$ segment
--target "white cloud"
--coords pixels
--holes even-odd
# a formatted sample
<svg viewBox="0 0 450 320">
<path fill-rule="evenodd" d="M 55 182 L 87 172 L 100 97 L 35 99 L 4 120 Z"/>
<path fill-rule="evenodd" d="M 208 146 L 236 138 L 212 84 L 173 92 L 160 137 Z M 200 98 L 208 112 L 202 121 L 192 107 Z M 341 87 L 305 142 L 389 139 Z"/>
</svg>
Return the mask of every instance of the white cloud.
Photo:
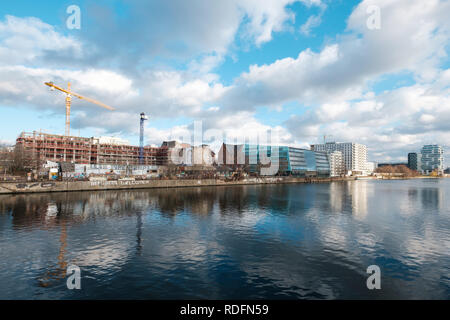
<svg viewBox="0 0 450 320">
<path fill-rule="evenodd" d="M 369 30 L 366 25 L 367 14 L 365 9 L 372 1 L 363 1 L 350 16 L 348 26 L 349 35 L 339 37 L 336 43 L 327 45 L 324 49 L 317 53 L 309 49 L 303 51 L 295 58 L 284 58 L 267 65 L 258 66 L 253 65 L 236 80 L 235 87 L 228 94 L 227 104 L 246 109 L 264 105 L 278 104 L 292 100 L 297 100 L 301 103 L 312 104 L 350 100 L 360 98 L 368 88 L 368 81 L 373 81 L 382 75 L 408 71 L 413 73 L 420 82 L 429 82 L 439 74 L 438 65 L 446 55 L 445 50 L 450 38 L 450 24 L 442 11 L 450 12 L 450 2 L 430 1 L 425 4 L 421 0 L 409 1 L 381 1 L 382 23 L 382 30 Z"/>
<path fill-rule="evenodd" d="M 245 13 L 249 18 L 250 20 L 246 27 L 246 35 L 254 39 L 256 45 L 260 45 L 273 39 L 271 33 L 284 30 L 286 21 L 293 21 L 295 17 L 294 14 L 286 9 L 286 5 L 295 2 L 295 0 L 246 0 L 237 2 L 244 9 Z"/>
<path fill-rule="evenodd" d="M 41 21 L 40 19 L 32 17 L 26 18 L 20 18 L 7 15 L 4 21 L 0 21 L 0 64 L 5 64 L 9 65 L 13 64 L 30 63 L 50 52 L 66 51 L 75 57 L 82 54 L 80 42 L 69 36 L 64 36 L 57 32 L 54 27 Z"/>
<path fill-rule="evenodd" d="M 81 31 L 76 39 L 57 32 L 55 28 L 35 18 L 8 17 L 0 23 L 0 104 L 10 106 L 29 106 L 64 113 L 64 103 L 62 94 L 49 92 L 42 82 L 52 80 L 61 86 L 71 80 L 73 90 L 116 107 L 115 113 L 89 106 L 79 100 L 74 103 L 74 126 L 104 128 L 107 132 L 136 131 L 135 115 L 144 110 L 152 119 L 184 117 L 204 120 L 204 129 L 219 128 L 230 137 L 247 136 L 272 130 L 278 134 L 280 144 L 315 142 L 324 134 L 332 134 L 340 140 L 357 140 L 368 145 L 370 151 L 380 159 L 404 157 L 405 151 L 418 148 L 422 144 L 449 138 L 449 100 L 450 70 L 441 70 L 441 62 L 446 59 L 450 36 L 450 2 L 435 0 L 361 1 L 349 17 L 345 34 L 326 42 L 321 50 L 306 49 L 296 56 L 283 58 L 264 65 L 252 65 L 229 86 L 223 85 L 214 71 L 225 59 L 239 34 L 248 42 L 259 46 L 271 40 L 274 33 L 289 30 L 295 17 L 288 7 L 297 0 L 236 1 L 212 2 L 182 0 L 169 4 L 159 1 L 156 5 L 132 0 L 130 28 L 143 31 L 135 35 L 119 26 L 97 28 L 101 33 Z M 303 116 L 294 116 L 282 126 L 269 126 L 256 118 L 257 108 L 263 106 L 278 110 L 291 100 L 310 107 Z M 379 80 L 399 73 L 411 75 L 416 84 L 375 94 L 371 86 Z M 187 69 L 180 70 L 145 64 L 157 55 L 165 56 L 168 51 L 186 63 Z M 367 7 L 373 3 L 381 8 L 381 30 L 369 30 L 366 25 Z M 165 140 L 171 133 L 183 134 L 190 126 L 177 126 L 171 129 L 157 129 L 150 126 L 148 140 Z M 302 29 L 306 33 L 319 23 L 320 14 L 309 18 Z M 300 0 L 306 6 L 315 6 L 324 11 L 325 4 L 318 0 Z M 65 67 L 66 57 L 76 58 L 72 68 Z M 116 41 L 109 41 L 113 33 Z"/>
<path fill-rule="evenodd" d="M 300 32 L 305 35 L 310 35 L 311 32 L 313 28 L 315 28 L 321 24 L 322 20 L 321 15 L 313 15 L 308 18 L 308 19 L 300 28 Z"/>
<path fill-rule="evenodd" d="M 88 8 L 90 15 L 86 18 L 91 20 L 84 25 L 98 27 L 89 29 L 89 33 L 83 29 L 81 30 L 83 37 L 105 52 L 113 52 L 121 56 L 136 56 L 138 60 L 144 60 L 149 57 L 157 56 L 191 58 L 203 54 L 214 54 L 223 55 L 227 53 L 238 35 L 245 39 L 245 45 L 249 44 L 258 46 L 271 40 L 274 33 L 289 30 L 292 26 L 295 16 L 288 6 L 296 2 L 300 2 L 309 7 L 314 6 L 323 6 L 323 2 L 316 0 L 238 0 L 216 1 L 190 0 L 152 1 L 131 0 L 127 2 L 128 14 L 119 16 L 96 5 Z M 116 41 L 109 41 L 110 34 L 114 34 Z M 130 36 L 129 30 L 140 30 Z M 131 51 L 127 50 L 130 46 L 139 49 Z"/>
<path fill-rule="evenodd" d="M 407 87 L 403 87 L 385 92 L 377 96 L 369 95 L 365 98 L 357 101 L 332 104 L 326 103 L 308 111 L 303 116 L 293 116 L 285 123 L 295 137 L 302 136 L 312 143 L 321 142 L 320 136 L 325 134 L 330 135 L 337 141 L 356 141 L 368 145 L 372 160 L 382 161 L 393 160 L 405 161 L 408 152 L 418 151 L 423 144 L 436 143 L 447 145 L 450 137 L 450 128 L 448 124 L 450 120 L 450 90 L 434 90 L 435 84 L 417 84 Z M 436 83 L 442 84 L 442 80 L 437 78 Z"/>
<path fill-rule="evenodd" d="M 257 120 L 252 113 L 246 112 L 239 112 L 231 115 L 223 115 L 219 114 L 204 121 L 196 122 L 164 129 L 159 129 L 149 125 L 146 129 L 146 142 L 153 144 L 159 144 L 163 141 L 170 140 L 175 140 L 197 145 L 198 141 L 194 141 L 194 134 L 195 130 L 200 130 L 201 136 L 201 143 L 205 143 L 211 145 L 214 151 L 218 151 L 223 141 L 230 143 L 242 143 L 246 142 L 267 144 L 272 143 L 284 145 L 293 145 L 294 143 L 292 136 L 283 126 L 272 126 L 266 125 Z"/>
</svg>

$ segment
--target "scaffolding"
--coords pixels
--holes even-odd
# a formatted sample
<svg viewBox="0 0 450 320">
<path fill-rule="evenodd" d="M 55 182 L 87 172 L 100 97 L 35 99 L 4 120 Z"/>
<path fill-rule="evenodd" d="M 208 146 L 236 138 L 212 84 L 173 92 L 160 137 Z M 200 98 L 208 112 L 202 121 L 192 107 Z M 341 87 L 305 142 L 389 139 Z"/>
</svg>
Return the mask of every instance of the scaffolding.
<svg viewBox="0 0 450 320">
<path fill-rule="evenodd" d="M 118 144 L 110 144 L 100 143 L 99 138 L 93 138 L 57 135 L 38 132 L 35 131 L 31 133 L 22 132 L 16 141 L 16 147 L 21 147 L 24 153 L 24 157 L 30 161 L 42 161 L 69 162 L 79 164 L 121 164 L 132 165 L 139 164 L 139 146 L 135 146 Z M 142 165 L 155 165 L 159 166 L 167 164 L 168 156 L 168 147 L 155 147 L 145 146 Z"/>
</svg>

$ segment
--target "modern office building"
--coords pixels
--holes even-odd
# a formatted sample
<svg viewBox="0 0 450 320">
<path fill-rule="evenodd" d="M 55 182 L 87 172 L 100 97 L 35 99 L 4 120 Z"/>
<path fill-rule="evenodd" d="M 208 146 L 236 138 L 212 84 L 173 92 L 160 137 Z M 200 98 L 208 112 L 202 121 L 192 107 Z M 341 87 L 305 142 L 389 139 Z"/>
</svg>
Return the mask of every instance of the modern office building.
<svg viewBox="0 0 450 320">
<path fill-rule="evenodd" d="M 431 172 L 436 171 L 439 173 L 442 173 L 444 169 L 444 155 L 443 148 L 438 145 L 424 145 L 421 151 L 421 171 L 426 174 L 430 174 Z"/>
<path fill-rule="evenodd" d="M 413 153 L 408 153 L 408 168 L 412 169 L 410 170 L 421 171 L 421 155 L 420 153 L 412 152 Z"/>
<path fill-rule="evenodd" d="M 330 176 L 330 165 L 328 156 L 326 152 L 318 152 L 285 146 L 273 146 L 251 145 L 247 144 L 237 145 L 223 144 L 219 152 L 218 160 L 220 165 L 226 165 L 235 168 L 241 168 L 249 172 L 271 175 L 276 175 L 315 176 Z"/>
<path fill-rule="evenodd" d="M 315 159 L 317 176 L 330 176 L 330 166 L 328 154 L 326 152 L 314 151 L 313 151 Z M 305 154 L 307 152 L 311 152 L 311 150 L 304 150 Z"/>
<path fill-rule="evenodd" d="M 328 142 L 328 143 L 312 145 L 311 150 L 330 153 L 337 151 L 342 152 L 346 171 L 350 171 L 361 174 L 366 174 L 367 168 L 367 147 L 364 145 L 356 143 L 344 143 Z"/>
</svg>

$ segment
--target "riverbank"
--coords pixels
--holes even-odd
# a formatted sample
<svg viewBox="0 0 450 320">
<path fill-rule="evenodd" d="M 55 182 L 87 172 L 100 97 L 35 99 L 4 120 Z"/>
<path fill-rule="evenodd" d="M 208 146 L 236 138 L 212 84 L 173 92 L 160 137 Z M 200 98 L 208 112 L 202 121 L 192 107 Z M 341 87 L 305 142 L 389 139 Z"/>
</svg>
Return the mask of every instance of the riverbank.
<svg viewBox="0 0 450 320">
<path fill-rule="evenodd" d="M 38 193 L 39 192 L 61 192 L 84 191 L 108 190 L 129 189 L 175 188 L 188 187 L 200 187 L 217 186 L 240 185 L 267 184 L 302 183 L 320 183 L 336 181 L 344 181 L 355 180 L 355 177 L 347 177 L 343 178 L 339 177 L 327 178 L 304 178 L 282 177 L 267 177 L 265 178 L 248 178 L 238 181 L 226 181 L 218 179 L 186 180 L 123 180 L 101 181 L 59 181 L 16 183 L 10 182 L 0 183 L 0 194 Z"/>
</svg>

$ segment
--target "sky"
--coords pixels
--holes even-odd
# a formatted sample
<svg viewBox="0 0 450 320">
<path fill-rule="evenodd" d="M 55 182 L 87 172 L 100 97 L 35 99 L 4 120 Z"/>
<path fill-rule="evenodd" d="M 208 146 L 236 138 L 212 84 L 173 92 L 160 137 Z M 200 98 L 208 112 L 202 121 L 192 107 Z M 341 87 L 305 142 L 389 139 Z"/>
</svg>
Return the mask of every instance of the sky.
<svg viewBox="0 0 450 320">
<path fill-rule="evenodd" d="M 83 136 L 114 136 L 127 139 L 136 146 L 139 142 L 139 114 L 144 111 L 150 118 L 145 123 L 145 144 L 160 145 L 163 140 L 175 139 L 190 143 L 201 142 L 215 146 L 220 142 L 258 141 L 307 148 L 312 144 L 325 141 L 354 142 L 368 145 L 368 160 L 380 162 L 406 161 L 408 152 L 417 152 L 425 144 L 441 144 L 448 155 L 450 147 L 450 0 L 199 0 L 143 1 L 137 0 L 51 1 L 15 0 L 0 4 L 0 144 L 13 144 L 20 132 L 33 130 L 57 134 L 64 134 L 65 118 L 64 93 L 50 90 L 43 82 L 50 81 L 65 88 L 70 81 L 73 91 L 115 107 L 113 112 L 74 97 L 71 112 L 71 134 Z M 73 4 L 80 9 L 79 21 L 68 9 Z M 446 156 L 446 166 L 450 165 L 450 156 Z M 77 20 L 80 28 L 72 28 Z M 196 132 L 200 132 L 200 140 L 196 139 Z"/>
</svg>

